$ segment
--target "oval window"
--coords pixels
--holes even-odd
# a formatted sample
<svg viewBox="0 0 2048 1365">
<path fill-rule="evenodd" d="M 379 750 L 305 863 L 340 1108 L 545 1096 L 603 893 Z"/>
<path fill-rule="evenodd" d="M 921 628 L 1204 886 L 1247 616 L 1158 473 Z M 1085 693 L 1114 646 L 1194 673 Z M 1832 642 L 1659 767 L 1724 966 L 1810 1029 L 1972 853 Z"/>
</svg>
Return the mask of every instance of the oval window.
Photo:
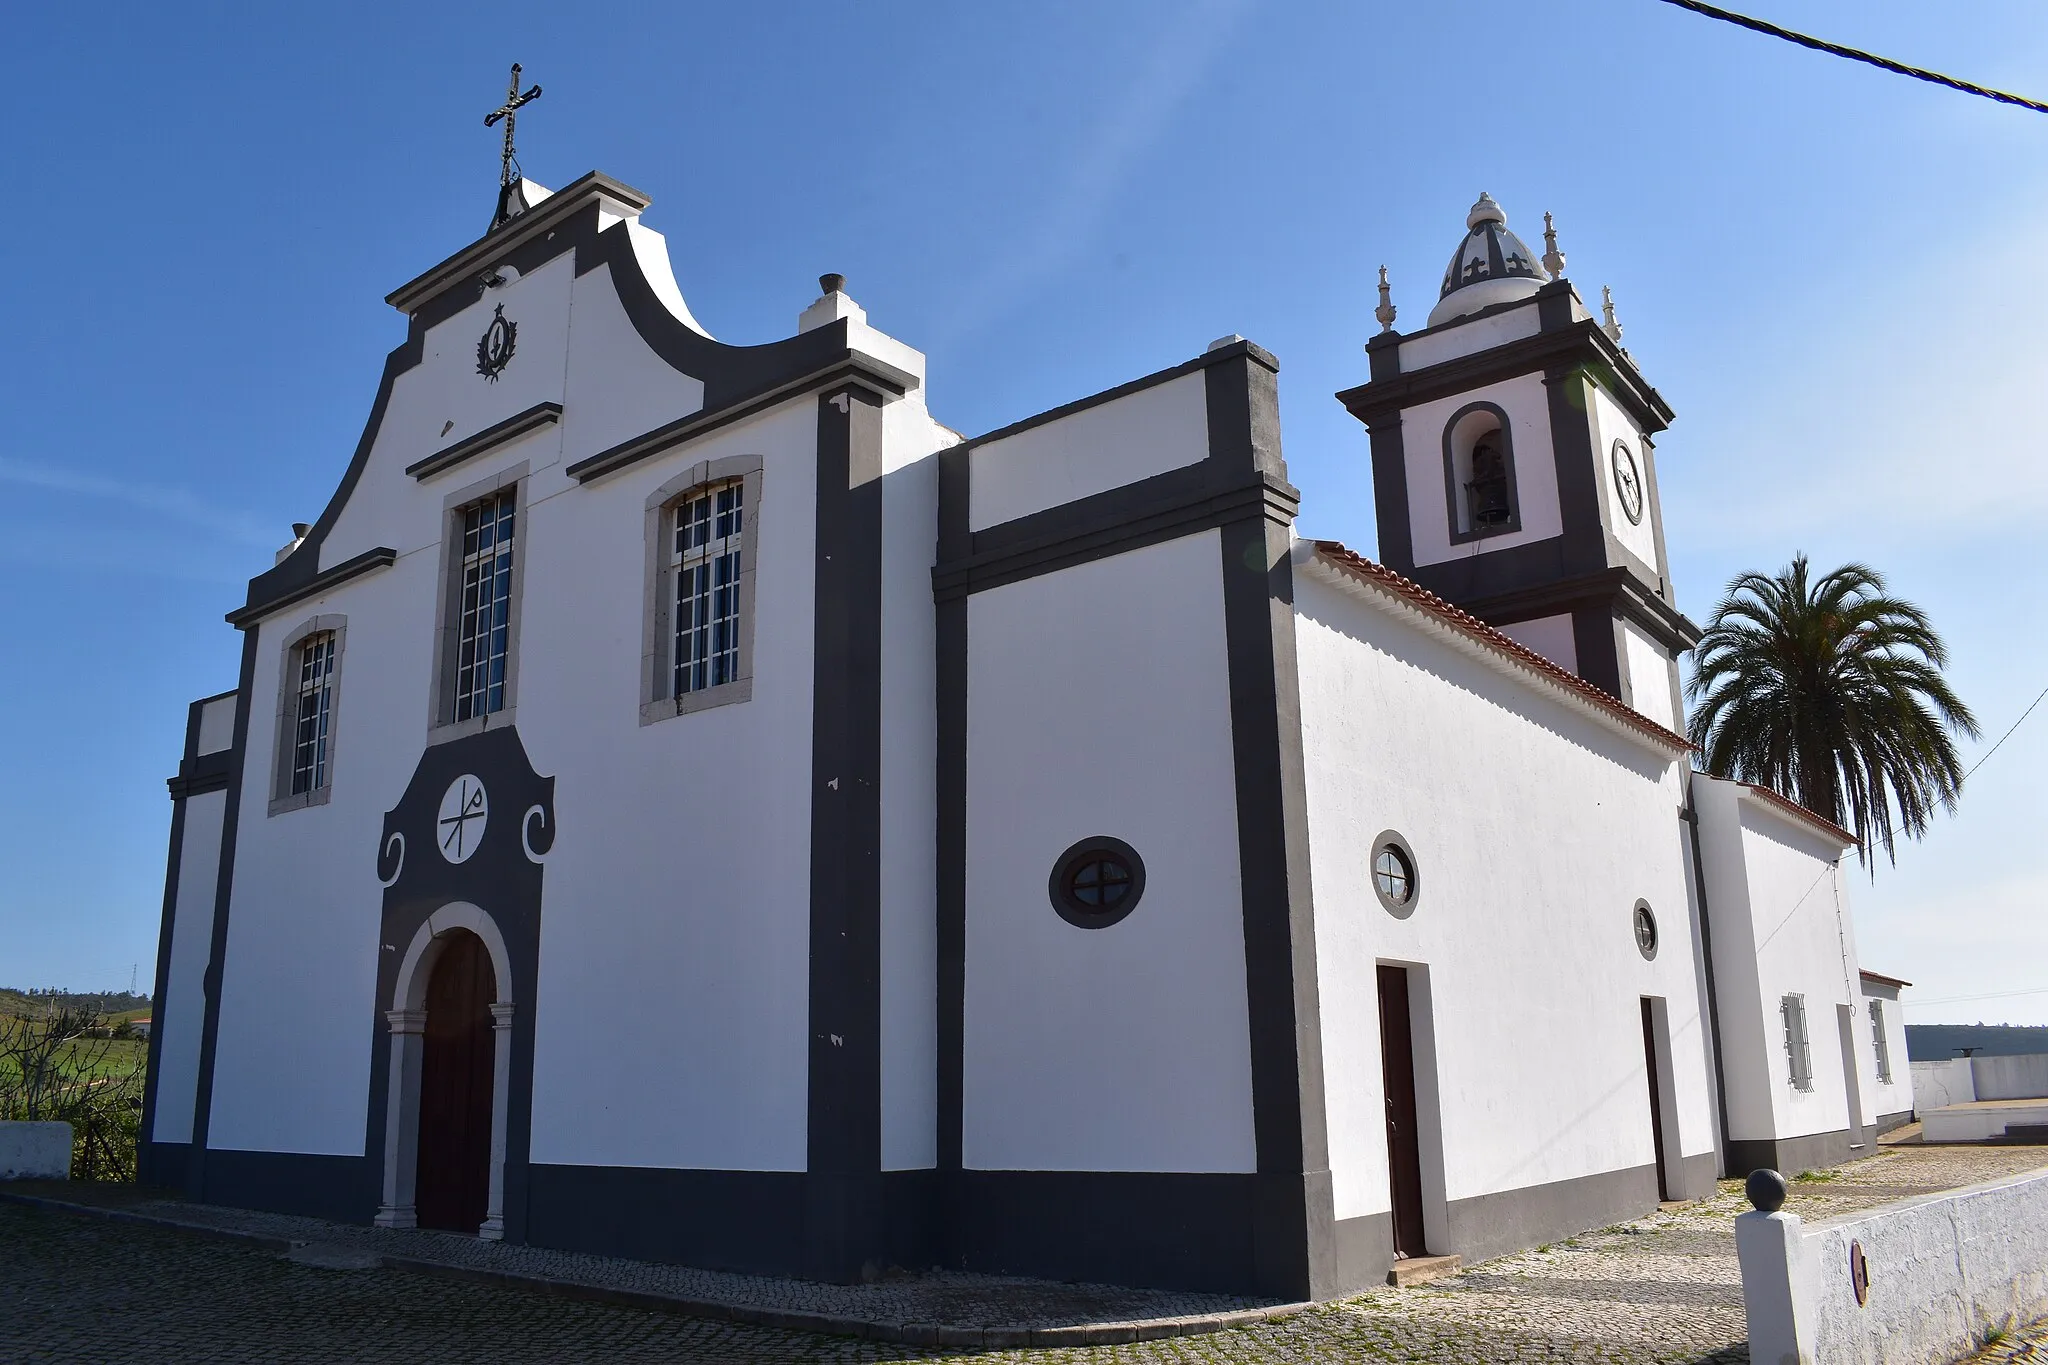
<svg viewBox="0 0 2048 1365">
<path fill-rule="evenodd" d="M 1413 910 L 1419 891 L 1419 883 L 1415 858 L 1405 840 L 1394 831 L 1384 831 L 1374 841 L 1371 868 L 1371 878 L 1374 891 L 1385 909 L 1397 917 L 1406 918 Z"/>
<path fill-rule="evenodd" d="M 1129 844 L 1108 836 L 1097 836 L 1077 842 L 1058 858 L 1047 887 L 1053 907 L 1068 923 L 1084 928 L 1104 928 L 1116 923 L 1132 911 L 1143 894 L 1145 879 L 1144 862 Z"/>
<path fill-rule="evenodd" d="M 1652 910 L 1646 901 L 1638 900 L 1633 911 L 1633 924 L 1635 939 L 1640 953 L 1647 960 L 1654 960 L 1658 945 L 1658 929 Z"/>
</svg>

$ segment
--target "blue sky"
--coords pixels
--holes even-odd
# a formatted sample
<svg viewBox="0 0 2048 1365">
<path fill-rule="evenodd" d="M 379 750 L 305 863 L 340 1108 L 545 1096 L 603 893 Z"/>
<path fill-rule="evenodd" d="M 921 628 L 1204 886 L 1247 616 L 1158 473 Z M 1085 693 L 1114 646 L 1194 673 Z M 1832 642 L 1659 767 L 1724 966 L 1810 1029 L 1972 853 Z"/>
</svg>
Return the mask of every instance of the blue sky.
<svg viewBox="0 0 2048 1365">
<path fill-rule="evenodd" d="M 1807 551 L 1820 566 L 1861 558 L 1930 612 L 1953 646 L 1952 680 L 1995 738 L 2048 682 L 2044 621 L 2048 306 L 2039 229 L 2048 208 L 2048 120 L 1751 36 L 1649 0 L 1443 6 L 1182 0 L 1172 3 L 986 5 L 31 7 L 14 14 L 0 120 L 13 211 L 0 220 L 0 776 L 0 984 L 113 988 L 152 974 L 173 770 L 187 701 L 233 686 L 239 639 L 220 619 L 297 521 L 317 514 L 349 456 L 402 321 L 381 296 L 481 233 L 494 200 L 496 136 L 481 125 L 516 58 L 547 91 L 519 125 L 525 169 L 550 186 L 597 167 L 647 191 L 693 312 L 719 337 L 750 343 L 789 333 L 823 271 L 842 271 L 873 323 L 930 353 L 929 401 L 940 420 L 973 434 L 1189 357 L 1219 334 L 1246 334 L 1280 356 L 1285 454 L 1305 495 L 1300 531 L 1374 548 L 1366 437 L 1330 395 L 1364 379 L 1375 267 L 1390 267 L 1404 326 L 1420 327 L 1471 200 L 1487 189 L 1532 240 L 1550 209 L 1582 295 L 1611 284 L 1632 353 L 1680 414 L 1658 457 L 1680 604 L 1702 620 L 1729 576 Z M 2048 895 L 2035 776 L 2048 762 L 2048 705 L 1972 781 L 1960 814 L 1853 894 L 1864 965 L 1916 981 L 1916 1020 L 2048 1022 Z M 2048 97 L 2048 9 L 2027 2 L 1945 7 L 1752 0 L 1764 17 L 2002 88 Z"/>
</svg>

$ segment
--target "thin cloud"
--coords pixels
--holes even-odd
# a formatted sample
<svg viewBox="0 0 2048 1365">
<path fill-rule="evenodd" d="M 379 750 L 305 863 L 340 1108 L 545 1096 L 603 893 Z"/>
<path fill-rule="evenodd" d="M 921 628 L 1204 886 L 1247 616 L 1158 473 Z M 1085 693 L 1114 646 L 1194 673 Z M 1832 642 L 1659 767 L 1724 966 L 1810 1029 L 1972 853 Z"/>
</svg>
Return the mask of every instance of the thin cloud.
<svg viewBox="0 0 2048 1365">
<path fill-rule="evenodd" d="M 94 475 L 0 456 L 0 482 L 81 498 L 119 503 L 212 533 L 234 543 L 272 550 L 288 538 L 246 514 L 215 506 L 187 490 Z"/>
<path fill-rule="evenodd" d="M 932 349 L 941 349 L 983 328 L 1072 264 L 1099 230 L 1133 166 L 1167 126 L 1175 112 L 1204 81 L 1248 6 L 1247 0 L 1203 0 L 1177 13 L 1072 161 L 1069 176 L 1033 199 L 1042 212 L 1025 224 L 1020 239 L 990 253 L 991 269 L 958 291 L 959 306 L 939 328 Z"/>
</svg>

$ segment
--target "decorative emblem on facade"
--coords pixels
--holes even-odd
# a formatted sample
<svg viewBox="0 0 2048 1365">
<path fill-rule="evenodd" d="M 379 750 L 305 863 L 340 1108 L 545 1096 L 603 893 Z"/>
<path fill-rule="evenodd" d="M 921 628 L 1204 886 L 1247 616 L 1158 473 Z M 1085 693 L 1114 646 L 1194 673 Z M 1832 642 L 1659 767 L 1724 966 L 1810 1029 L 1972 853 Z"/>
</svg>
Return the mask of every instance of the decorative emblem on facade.
<svg viewBox="0 0 2048 1365">
<path fill-rule="evenodd" d="M 488 820 L 488 802 L 483 782 L 472 774 L 464 774 L 449 785 L 440 804 L 437 826 L 437 841 L 442 855 L 447 861 L 458 864 L 467 860 L 480 845 Z"/>
<path fill-rule="evenodd" d="M 506 366 L 514 353 L 517 325 L 504 317 L 504 304 L 497 304 L 492 321 L 477 346 L 478 372 L 493 383 Z"/>
</svg>

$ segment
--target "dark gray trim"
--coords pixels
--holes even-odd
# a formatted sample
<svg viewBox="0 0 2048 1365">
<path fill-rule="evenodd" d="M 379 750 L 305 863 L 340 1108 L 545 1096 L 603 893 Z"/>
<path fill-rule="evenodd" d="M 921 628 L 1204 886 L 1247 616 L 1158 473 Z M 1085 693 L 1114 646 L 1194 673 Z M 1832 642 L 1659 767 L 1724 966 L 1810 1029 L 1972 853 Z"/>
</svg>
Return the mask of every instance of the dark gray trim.
<svg viewBox="0 0 2048 1365">
<path fill-rule="evenodd" d="M 1265 508 L 1219 527 L 1244 931 L 1256 1155 L 1253 1286 L 1260 1293 L 1295 1299 L 1325 1298 L 1335 1291 L 1337 1269 L 1326 1119 L 1293 604 L 1291 505 L 1282 513 Z M 1248 355 L 1206 371 L 1210 462 L 1223 472 L 1286 488 L 1274 370 Z"/>
<path fill-rule="evenodd" d="M 1846 1129 L 1778 1139 L 1729 1139 L 1726 1145 L 1726 1170 L 1730 1178 L 1740 1178 L 1757 1169 L 1774 1169 L 1789 1178 L 1802 1172 L 1841 1164 L 1855 1155 L 1850 1132 Z M 1864 1155 L 1873 1154 L 1874 1147 L 1861 1148 Z"/>
<path fill-rule="evenodd" d="M 1879 1136 L 1889 1133 L 1914 1121 L 1916 1117 L 1916 1112 L 1911 1109 L 1878 1116 L 1874 1132 Z"/>
<path fill-rule="evenodd" d="M 1521 554 L 1549 545 L 1548 541 L 1489 553 L 1476 559 L 1503 561 L 1486 568 L 1508 572 L 1465 576 L 1465 586 L 1478 589 L 1460 600 L 1459 605 L 1490 623 L 1503 624 L 1566 612 L 1576 606 L 1599 603 L 1641 628 L 1665 649 L 1676 654 L 1692 648 L 1701 636 L 1701 628 L 1655 592 L 1655 588 L 1627 565 L 1608 566 L 1580 576 L 1562 579 L 1544 574 L 1545 554 Z M 1430 565 L 1416 571 L 1415 580 L 1436 591 L 1427 580 L 1451 576 L 1434 572 L 1447 566 Z M 1501 581 L 1520 577 L 1530 580 L 1526 586 L 1504 586 Z"/>
<path fill-rule="evenodd" d="M 1704 971 L 1710 1057 L 1718 1116 L 1717 1153 L 1725 1152 L 1729 1129 L 1729 1115 L 1712 938 L 1712 916 L 1706 890 L 1697 811 L 1692 786 L 1694 772 L 1689 766 L 1685 771 L 1685 800 L 1678 813 L 1680 821 L 1686 828 L 1692 868 L 1692 887 L 1698 909 L 1699 945 Z"/>
<path fill-rule="evenodd" d="M 1718 1152 L 1705 1152 L 1681 1158 L 1679 1177 L 1682 1183 L 1679 1188 L 1670 1192 L 1678 1199 L 1703 1199 L 1711 1197 L 1716 1193 L 1721 1163 Z"/>
<path fill-rule="evenodd" d="M 153 1023 L 146 1049 L 147 1067 L 138 1145 L 138 1180 L 144 1183 L 164 1183 L 154 1168 L 160 1159 L 152 1154 L 165 1015 L 181 863 L 187 798 L 196 793 L 187 768 L 195 763 L 199 732 L 205 706 L 213 697 L 189 704 L 179 774 L 167 781 L 173 804 L 166 864 L 165 884 L 151 1002 Z M 208 760 L 219 758 L 219 789 L 226 789 L 229 766 L 224 756 L 208 754 Z M 198 790 L 216 790 L 211 784 Z"/>
<path fill-rule="evenodd" d="M 804 1263 L 808 1177 L 802 1172 L 625 1168 L 536 1163 L 529 1167 L 529 1207 L 525 1239 L 531 1244 L 570 1251 L 758 1275 L 788 1275 Z"/>
<path fill-rule="evenodd" d="M 408 466 L 404 472 L 417 480 L 425 480 L 468 460 L 524 436 L 544 426 L 551 426 L 560 421 L 563 411 L 562 404 L 550 401 L 537 404 Z"/>
<path fill-rule="evenodd" d="M 935 1090 L 937 1121 L 937 1167 L 942 1172 L 959 1172 L 963 1158 L 964 1052 L 964 972 L 966 903 L 968 602 L 965 594 L 937 593 L 935 606 L 936 832 L 937 1076 Z M 969 450 L 963 445 L 939 453 L 938 556 L 940 568 L 971 553 L 969 522 Z"/>
<path fill-rule="evenodd" d="M 204 1199 L 207 1203 L 311 1217 L 341 1223 L 368 1224 L 375 1210 L 375 1171 L 365 1157 L 226 1149 L 217 1149 L 203 1154 L 206 1177 Z"/>
<path fill-rule="evenodd" d="M 956 1174 L 948 1264 L 979 1272 L 1100 1283 L 1285 1297 L 1264 1287 L 1267 1261 L 1276 1250 L 1264 1243 L 1261 1213 L 1264 1179 L 1248 1174 L 966 1170 Z"/>
<path fill-rule="evenodd" d="M 182 759 L 178 773 L 165 781 L 173 801 L 181 801 L 191 796 L 224 789 L 228 786 L 232 763 L 232 751 L 222 750 L 197 757 Z"/>
<path fill-rule="evenodd" d="M 1281 476 L 1262 471 L 1249 479 L 1206 460 L 970 534 L 973 552 L 954 561 L 942 560 L 933 572 L 935 595 L 940 602 L 1251 518 L 1268 517 L 1290 524 L 1300 496 Z"/>
<path fill-rule="evenodd" d="M 395 562 L 398 553 L 391 547 L 376 547 L 353 557 L 260 601 L 255 599 L 256 580 L 252 580 L 250 601 L 243 607 L 226 614 L 225 619 L 238 629 L 245 630 L 267 616 L 312 597 L 326 593 L 357 577 L 389 566 Z M 303 545 L 291 558 L 303 552 Z"/>
<path fill-rule="evenodd" d="M 456 287 L 479 282 L 490 265 L 503 263 L 517 247 L 552 241 L 574 219 L 593 214 L 607 200 L 630 215 L 644 211 L 652 202 L 646 194 L 595 170 L 583 175 L 507 223 L 491 231 L 386 296 L 386 302 L 403 313 L 412 314 Z M 522 275 L 532 267 L 521 265 Z"/>
<path fill-rule="evenodd" d="M 1144 861 L 1135 848 L 1123 841 L 1109 836 L 1091 836 L 1074 843 L 1056 859 L 1048 877 L 1048 898 L 1054 910 L 1066 923 L 1085 930 L 1105 929 L 1119 923 L 1136 909 L 1143 896 L 1146 878 Z M 1129 892 L 1122 902 L 1105 910 L 1086 906 L 1070 895 L 1066 883 L 1074 866 L 1092 854 L 1111 853 L 1128 867 L 1130 875 Z"/>
<path fill-rule="evenodd" d="M 1406 919 L 1413 914 L 1419 903 L 1420 889 L 1420 871 L 1418 861 L 1410 843 L 1396 831 L 1387 829 L 1375 836 L 1371 844 L 1367 871 L 1369 880 L 1375 895 L 1385 910 L 1398 919 Z M 1379 884 L 1376 868 L 1379 851 L 1390 846 L 1395 849 L 1407 865 L 1409 873 L 1409 890 L 1406 899 L 1397 902 L 1385 893 Z"/>
<path fill-rule="evenodd" d="M 407 951 L 433 913 L 456 901 L 477 906 L 488 916 L 505 946 L 510 980 L 497 982 L 499 998 L 513 1005 L 505 1115 L 503 1182 L 504 1239 L 515 1243 L 525 1241 L 539 950 L 545 904 L 544 861 L 559 827 L 552 778 L 537 774 L 515 726 L 496 725 L 479 733 L 424 747 L 399 799 L 385 812 L 375 844 L 361 851 L 372 858 L 381 889 L 375 993 L 360 1024 L 370 1054 L 363 1151 L 365 1182 L 353 1196 L 365 1205 L 351 1220 L 368 1222 L 382 1203 L 390 1098 L 391 1034 L 385 1011 L 392 1009 Z M 449 863 L 434 847 L 440 802 L 450 783 L 465 774 L 475 775 L 487 789 L 493 814 L 474 853 L 460 864 Z M 542 814 L 530 833 L 527 813 L 537 806 Z"/>
<path fill-rule="evenodd" d="M 1522 531 L 1522 519 L 1511 420 L 1503 407 L 1490 401 L 1473 401 L 1456 410 L 1444 424 L 1441 440 L 1448 541 L 1457 545 Z M 1456 472 L 1454 432 L 1463 419 L 1474 412 L 1488 412 L 1496 417 L 1502 443 L 1510 514 L 1507 523 L 1494 527 L 1460 529 L 1459 481 Z"/>
<path fill-rule="evenodd" d="M 232 742 L 228 750 L 230 767 L 207 968 L 202 979 L 205 1002 L 186 1190 L 191 1197 L 207 1199 L 208 1141 L 226 945 L 231 914 L 233 876 L 246 774 L 247 736 L 259 631 L 245 630 L 238 680 Z"/>
<path fill-rule="evenodd" d="M 863 384 L 848 382 L 817 400 L 817 466 L 812 753 L 807 1169 L 810 1177 L 804 1188 L 804 1274 L 827 1281 L 852 1282 L 875 1276 L 887 1262 L 880 1142 L 881 805 L 882 545 L 883 399 Z"/>
<path fill-rule="evenodd" d="M 1336 1295 L 1351 1294 L 1371 1286 L 1384 1284 L 1394 1263 L 1392 1214 L 1383 1212 L 1340 1220 L 1333 1225 L 1337 1258 Z"/>
<path fill-rule="evenodd" d="M 1278 363 L 1270 352 L 1250 341 L 1241 340 L 1216 348 L 1187 361 L 1047 410 L 967 440 L 961 444 L 968 449 L 1004 439 L 1204 369 L 1247 357 L 1267 370 L 1277 373 Z"/>
<path fill-rule="evenodd" d="M 744 404 L 715 411 L 703 410 L 678 418 L 569 465 L 564 472 L 581 482 L 590 482 L 786 402 L 821 388 L 850 384 L 872 387 L 884 398 L 899 396 L 917 386 L 915 377 L 858 352 L 849 352 L 846 358 L 834 362 L 813 373 L 799 376 Z"/>
<path fill-rule="evenodd" d="M 1473 1263 L 1532 1246 L 1558 1241 L 1585 1231 L 1653 1213 L 1659 1204 L 1657 1167 L 1651 1164 L 1451 1201 L 1445 1206 L 1448 1250 Z"/>
<path fill-rule="evenodd" d="M 1337 396 L 1354 415 L 1368 422 L 1390 413 L 1485 386 L 1508 376 L 1553 369 L 1569 373 L 1584 367 L 1595 368 L 1616 402 L 1641 426 L 1653 433 L 1664 429 L 1675 415 L 1660 394 L 1644 380 L 1625 353 L 1604 332 L 1596 321 L 1588 318 L 1444 361 L 1415 371 L 1396 373 L 1341 392 Z"/>
</svg>

